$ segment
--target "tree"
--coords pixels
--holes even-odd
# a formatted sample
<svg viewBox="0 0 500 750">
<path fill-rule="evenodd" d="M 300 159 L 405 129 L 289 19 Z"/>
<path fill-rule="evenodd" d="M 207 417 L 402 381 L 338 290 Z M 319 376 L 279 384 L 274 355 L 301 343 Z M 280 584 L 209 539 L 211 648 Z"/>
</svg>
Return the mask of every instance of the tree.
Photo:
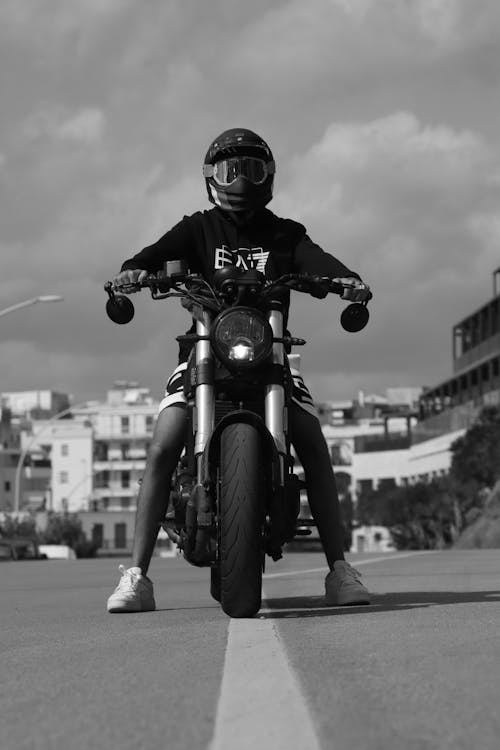
<svg viewBox="0 0 500 750">
<path fill-rule="evenodd" d="M 81 522 L 77 516 L 67 513 L 62 514 L 54 513 L 50 513 L 47 522 L 47 526 L 41 535 L 44 544 L 64 544 L 72 548 L 84 535 Z"/>
<path fill-rule="evenodd" d="M 41 534 L 41 543 L 50 544 L 64 544 L 74 549 L 75 553 L 77 557 L 94 557 L 98 548 L 97 544 L 87 539 L 83 531 L 81 521 L 76 515 L 68 513 L 59 514 L 57 513 L 50 513 L 48 519 L 46 528 Z"/>
<path fill-rule="evenodd" d="M 453 443 L 451 447 L 452 454 L 451 474 L 458 483 L 468 484 L 475 483 L 478 490 L 486 487 L 491 489 L 500 477 L 500 407 L 485 407 L 480 413 L 477 420 L 467 431 L 464 435 Z"/>
<path fill-rule="evenodd" d="M 384 488 L 361 495 L 357 502 L 356 519 L 359 523 L 369 525 L 380 525 L 388 527 L 397 549 L 431 549 L 447 547 L 455 543 L 462 531 L 481 517 L 489 491 L 500 478 L 500 407 L 485 407 L 480 413 L 476 422 L 451 446 L 452 460 L 449 475 L 426 483 L 422 482 L 406 487 Z"/>
<path fill-rule="evenodd" d="M 428 483 L 421 482 L 414 485 L 377 490 L 360 497 L 357 507 L 357 519 L 359 523 L 370 525 L 379 525 L 388 527 L 395 545 L 399 549 L 441 549 L 450 545 L 458 535 L 460 519 L 457 514 L 456 497 L 453 485 L 447 477 Z"/>
<path fill-rule="evenodd" d="M 1 523 L 0 528 L 0 536 L 3 536 L 7 538 L 22 537 L 36 538 L 37 535 L 35 519 L 32 517 L 19 519 L 19 518 L 5 514 L 4 519 Z"/>
</svg>

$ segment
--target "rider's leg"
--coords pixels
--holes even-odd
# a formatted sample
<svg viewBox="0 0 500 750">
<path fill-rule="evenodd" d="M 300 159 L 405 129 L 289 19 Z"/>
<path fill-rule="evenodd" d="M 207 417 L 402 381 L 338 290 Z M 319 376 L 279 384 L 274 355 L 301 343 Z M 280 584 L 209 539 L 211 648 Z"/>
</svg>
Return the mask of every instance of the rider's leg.
<svg viewBox="0 0 500 750">
<path fill-rule="evenodd" d="M 344 560 L 343 539 L 340 505 L 333 471 L 326 442 L 318 418 L 292 401 L 289 413 L 291 439 L 304 470 L 309 503 L 313 517 L 316 523 L 330 571 L 325 580 L 325 593 L 326 603 L 330 605 L 370 604 L 370 595 L 361 582 L 359 573 Z"/>
<path fill-rule="evenodd" d="M 317 525 L 319 534 L 328 564 L 332 571 L 335 561 L 344 560 L 343 535 L 340 507 L 336 484 L 327 445 L 318 418 L 292 402 L 289 409 L 290 437 L 304 471 L 308 497 L 312 515 Z"/>
<path fill-rule="evenodd" d="M 175 404 L 162 410 L 157 419 L 152 441 L 148 453 L 145 470 L 139 492 L 132 555 L 132 565 L 140 568 L 143 575 L 147 574 L 157 537 L 160 523 L 165 517 L 169 496 L 171 478 L 184 446 L 186 434 L 186 410 L 183 404 Z"/>
</svg>

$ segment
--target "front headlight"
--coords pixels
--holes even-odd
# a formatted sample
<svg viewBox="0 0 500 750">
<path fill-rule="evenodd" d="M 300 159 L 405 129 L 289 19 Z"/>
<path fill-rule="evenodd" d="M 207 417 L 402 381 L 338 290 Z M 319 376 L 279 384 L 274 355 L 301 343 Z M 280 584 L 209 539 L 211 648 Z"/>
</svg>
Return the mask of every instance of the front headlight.
<svg viewBox="0 0 500 750">
<path fill-rule="evenodd" d="M 262 363 L 270 354 L 273 342 L 273 336 L 271 326 L 259 312 L 251 308 L 238 307 L 229 309 L 220 314 L 214 322 L 210 335 L 212 346 L 216 354 L 228 367 L 237 368 L 255 367 Z"/>
</svg>

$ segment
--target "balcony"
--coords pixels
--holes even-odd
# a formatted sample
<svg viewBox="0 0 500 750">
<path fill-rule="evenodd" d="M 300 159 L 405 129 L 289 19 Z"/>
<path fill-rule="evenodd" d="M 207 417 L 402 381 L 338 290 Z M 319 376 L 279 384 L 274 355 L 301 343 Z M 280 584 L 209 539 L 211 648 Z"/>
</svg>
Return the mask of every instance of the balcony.
<svg viewBox="0 0 500 750">
<path fill-rule="evenodd" d="M 453 363 L 453 369 L 454 375 L 458 375 L 472 367 L 500 354 L 500 333 L 498 333 L 472 347 L 462 354 L 456 357 Z"/>
<path fill-rule="evenodd" d="M 93 465 L 94 469 L 94 472 L 111 471 L 133 471 L 135 470 L 140 472 L 144 471 L 146 459 L 129 459 L 117 458 L 115 459 L 111 458 L 105 461 L 95 461 Z"/>
<path fill-rule="evenodd" d="M 411 439 L 409 433 L 388 433 L 390 434 L 372 435 L 363 435 L 354 437 L 354 447 L 355 453 L 362 453 L 386 451 L 404 450 L 409 448 L 411 444 Z"/>
<path fill-rule="evenodd" d="M 127 487 L 123 487 L 119 485 L 114 485 L 102 487 L 94 487 L 92 495 L 93 494 L 94 499 L 100 499 L 104 497 L 110 498 L 133 497 L 137 495 L 139 486 L 137 483 L 131 482 L 131 486 Z"/>
<path fill-rule="evenodd" d="M 453 432 L 471 427 L 477 417 L 480 410 L 484 404 L 471 402 L 450 408 L 423 420 L 414 427 L 412 437 L 412 444 L 420 443 L 447 433 Z"/>
<path fill-rule="evenodd" d="M 139 431 L 122 432 L 118 430 L 114 432 L 95 432 L 95 440 L 104 443 L 114 442 L 143 441 L 145 442 L 150 441 L 153 435 L 153 427 L 150 430 L 138 432 Z"/>
</svg>

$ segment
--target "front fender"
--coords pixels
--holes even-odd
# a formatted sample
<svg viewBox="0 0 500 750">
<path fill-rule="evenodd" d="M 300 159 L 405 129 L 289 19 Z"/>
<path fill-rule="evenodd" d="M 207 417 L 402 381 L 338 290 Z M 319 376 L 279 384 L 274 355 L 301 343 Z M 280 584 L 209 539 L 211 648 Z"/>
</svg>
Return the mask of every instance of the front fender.
<svg viewBox="0 0 500 750">
<path fill-rule="evenodd" d="M 252 425 L 261 435 L 264 446 L 264 455 L 269 457 L 262 467 L 271 491 L 277 492 L 281 485 L 280 457 L 272 436 L 262 418 L 250 410 L 235 410 L 222 418 L 215 428 L 206 444 L 202 460 L 203 474 L 205 481 L 213 481 L 216 477 L 216 471 L 220 454 L 220 445 L 222 432 L 229 425 L 237 423 L 244 423 Z"/>
</svg>

